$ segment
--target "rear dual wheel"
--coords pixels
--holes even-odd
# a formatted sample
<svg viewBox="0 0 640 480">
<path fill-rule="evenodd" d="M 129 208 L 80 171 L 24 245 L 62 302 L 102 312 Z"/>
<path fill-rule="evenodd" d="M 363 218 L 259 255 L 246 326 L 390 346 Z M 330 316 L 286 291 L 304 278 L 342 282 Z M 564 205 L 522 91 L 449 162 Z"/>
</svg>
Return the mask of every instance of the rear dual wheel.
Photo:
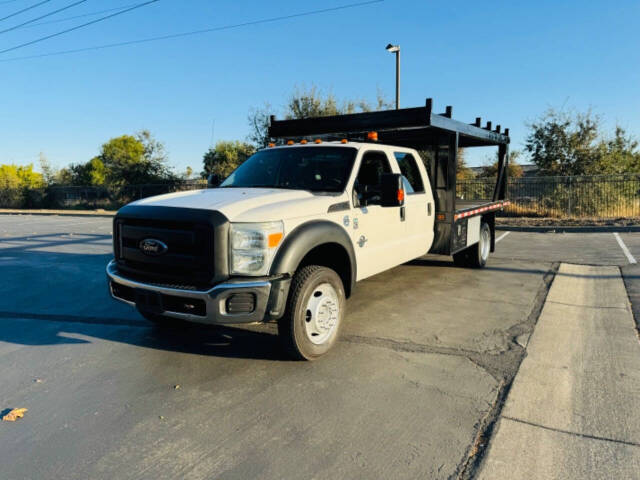
<svg viewBox="0 0 640 480">
<path fill-rule="evenodd" d="M 325 267 L 314 265 L 310 265 L 302 268 L 294 275 L 290 290 L 285 314 L 278 322 L 278 332 L 285 351 L 293 358 L 303 360 L 313 360 L 327 353 L 336 343 L 345 314 L 346 298 L 344 287 L 340 278 L 335 271 Z"/>
<path fill-rule="evenodd" d="M 490 254 L 491 244 L 491 232 L 489 224 L 482 222 L 480 228 L 479 242 L 453 255 L 454 263 L 458 266 L 470 268 L 481 268 L 485 266 Z"/>
</svg>

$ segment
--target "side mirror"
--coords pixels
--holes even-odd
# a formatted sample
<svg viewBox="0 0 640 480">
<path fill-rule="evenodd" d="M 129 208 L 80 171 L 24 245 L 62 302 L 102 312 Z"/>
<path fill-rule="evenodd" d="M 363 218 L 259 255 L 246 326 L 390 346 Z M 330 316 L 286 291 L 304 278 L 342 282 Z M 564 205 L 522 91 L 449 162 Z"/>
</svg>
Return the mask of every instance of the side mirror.
<svg viewBox="0 0 640 480">
<path fill-rule="evenodd" d="M 404 205 L 405 193 L 401 174 L 381 174 L 381 206 L 386 207 L 398 207 Z"/>
<path fill-rule="evenodd" d="M 359 186 L 356 181 L 356 183 L 352 191 L 352 203 L 354 208 L 359 208 L 365 205 L 361 205 L 361 203 L 359 193 Z"/>
<path fill-rule="evenodd" d="M 212 173 L 208 176 L 207 183 L 207 187 L 210 188 L 216 188 L 221 182 L 220 176 L 216 174 Z"/>
</svg>

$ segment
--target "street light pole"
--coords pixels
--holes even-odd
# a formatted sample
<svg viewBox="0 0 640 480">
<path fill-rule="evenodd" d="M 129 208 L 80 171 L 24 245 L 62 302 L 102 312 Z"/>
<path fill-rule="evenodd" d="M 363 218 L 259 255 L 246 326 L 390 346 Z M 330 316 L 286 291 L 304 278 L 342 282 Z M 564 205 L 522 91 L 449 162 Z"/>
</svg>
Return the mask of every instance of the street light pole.
<svg viewBox="0 0 640 480">
<path fill-rule="evenodd" d="M 399 109 L 400 101 L 400 45 L 395 45 L 389 44 L 386 46 L 386 50 L 392 53 L 395 53 L 396 63 L 396 93 L 395 98 L 396 110 Z"/>
</svg>

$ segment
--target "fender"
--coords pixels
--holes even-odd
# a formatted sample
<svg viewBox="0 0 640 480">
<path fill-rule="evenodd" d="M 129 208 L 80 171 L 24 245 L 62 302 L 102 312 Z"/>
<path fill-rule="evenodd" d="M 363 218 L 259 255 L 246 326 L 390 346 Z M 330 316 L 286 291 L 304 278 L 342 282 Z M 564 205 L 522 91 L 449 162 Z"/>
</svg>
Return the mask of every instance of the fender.
<svg viewBox="0 0 640 480">
<path fill-rule="evenodd" d="M 281 274 L 294 274 L 302 260 L 312 249 L 321 245 L 331 243 L 341 245 L 345 250 L 349 258 L 351 275 L 349 291 L 353 289 L 357 275 L 357 267 L 355 253 L 351 239 L 342 227 L 335 223 L 324 220 L 318 220 L 305 223 L 295 228 L 291 233 L 287 235 L 272 264 L 270 274 L 274 275 Z"/>
</svg>

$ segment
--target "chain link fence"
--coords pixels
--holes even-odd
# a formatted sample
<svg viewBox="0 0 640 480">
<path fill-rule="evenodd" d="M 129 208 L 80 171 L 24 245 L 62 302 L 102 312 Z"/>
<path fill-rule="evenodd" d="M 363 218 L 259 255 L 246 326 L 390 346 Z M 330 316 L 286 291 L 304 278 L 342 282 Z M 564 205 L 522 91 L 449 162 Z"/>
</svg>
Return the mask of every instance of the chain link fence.
<svg viewBox="0 0 640 480">
<path fill-rule="evenodd" d="M 507 187 L 507 198 L 511 203 L 502 214 L 506 216 L 539 217 L 554 217 L 558 218 L 575 217 L 619 218 L 640 216 L 640 174 L 628 175 L 544 177 L 534 177 L 509 179 Z M 492 198 L 495 185 L 495 179 L 488 178 L 459 181 L 457 185 L 457 196 L 469 200 Z"/>
<path fill-rule="evenodd" d="M 163 184 L 130 185 L 121 187 L 111 186 L 55 186 L 39 189 L 0 189 L 0 208 L 63 209 L 96 209 L 115 210 L 130 202 L 152 196 L 180 191 L 202 189 L 207 187 L 207 180 L 188 180 Z"/>
<path fill-rule="evenodd" d="M 511 203 L 502 214 L 508 216 L 537 217 L 588 217 L 611 218 L 640 217 L 640 175 L 615 175 L 609 176 L 535 177 L 509 179 L 507 197 Z M 132 201 L 156 195 L 180 191 L 207 188 L 206 180 L 189 180 L 165 184 L 132 185 L 121 187 L 51 187 L 40 189 L 0 189 L 0 208 L 84 209 L 96 209 L 115 210 Z M 457 197 L 471 200 L 492 198 L 496 179 L 485 178 L 457 182 Z"/>
</svg>

